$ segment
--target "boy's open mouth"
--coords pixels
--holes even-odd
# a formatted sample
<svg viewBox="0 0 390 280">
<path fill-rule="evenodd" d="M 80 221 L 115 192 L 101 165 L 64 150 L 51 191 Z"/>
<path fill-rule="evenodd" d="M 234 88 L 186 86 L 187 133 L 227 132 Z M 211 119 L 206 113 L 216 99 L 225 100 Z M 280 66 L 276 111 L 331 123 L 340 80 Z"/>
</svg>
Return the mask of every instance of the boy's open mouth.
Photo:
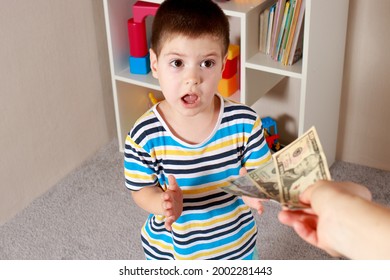
<svg viewBox="0 0 390 280">
<path fill-rule="evenodd" d="M 182 97 L 182 101 L 187 104 L 192 104 L 196 103 L 197 99 L 198 101 L 198 96 L 195 94 L 186 94 L 186 95 Z"/>
</svg>

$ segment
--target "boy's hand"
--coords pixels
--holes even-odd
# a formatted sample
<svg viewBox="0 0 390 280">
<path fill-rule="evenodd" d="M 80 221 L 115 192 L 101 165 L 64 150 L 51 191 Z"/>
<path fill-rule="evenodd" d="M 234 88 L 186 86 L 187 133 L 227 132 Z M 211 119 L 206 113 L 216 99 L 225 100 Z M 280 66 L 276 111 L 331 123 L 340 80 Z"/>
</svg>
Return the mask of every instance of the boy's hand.
<svg viewBox="0 0 390 280">
<path fill-rule="evenodd" d="M 263 212 L 263 207 L 262 202 L 261 204 L 262 199 L 255 198 L 247 196 L 242 196 L 242 198 L 245 204 L 250 207 L 256 210 L 260 216 Z M 245 167 L 242 167 L 239 172 L 239 175 L 242 176 L 248 173 Z"/>
<path fill-rule="evenodd" d="M 183 196 L 182 191 L 178 185 L 174 176 L 170 175 L 168 177 L 168 182 L 169 184 L 167 189 L 162 195 L 162 207 L 164 211 L 164 216 L 166 217 L 165 224 L 166 229 L 170 231 L 172 230 L 172 225 L 180 216 L 183 210 Z"/>
<path fill-rule="evenodd" d="M 242 196 L 242 198 L 245 204 L 250 207 L 256 210 L 260 216 L 263 212 L 263 206 L 261 202 L 262 200 L 260 199 L 247 196 Z"/>
</svg>

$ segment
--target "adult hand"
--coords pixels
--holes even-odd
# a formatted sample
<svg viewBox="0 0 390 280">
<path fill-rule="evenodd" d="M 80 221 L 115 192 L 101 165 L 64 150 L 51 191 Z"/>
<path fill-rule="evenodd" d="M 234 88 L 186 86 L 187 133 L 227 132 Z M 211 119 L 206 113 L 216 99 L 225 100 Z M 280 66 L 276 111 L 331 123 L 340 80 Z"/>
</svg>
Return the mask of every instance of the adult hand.
<svg viewBox="0 0 390 280">
<path fill-rule="evenodd" d="M 349 201 L 355 197 L 362 198 L 366 200 L 371 200 L 371 194 L 366 187 L 350 182 L 318 181 L 304 191 L 300 196 L 300 201 L 312 208 L 308 210 L 296 211 L 284 209 L 279 213 L 278 217 L 281 223 L 292 227 L 299 236 L 308 243 L 326 251 L 333 256 L 337 256 L 344 255 L 338 249 L 336 244 L 342 237 L 339 236 L 344 222 L 337 219 L 346 206 L 345 201 Z"/>
</svg>

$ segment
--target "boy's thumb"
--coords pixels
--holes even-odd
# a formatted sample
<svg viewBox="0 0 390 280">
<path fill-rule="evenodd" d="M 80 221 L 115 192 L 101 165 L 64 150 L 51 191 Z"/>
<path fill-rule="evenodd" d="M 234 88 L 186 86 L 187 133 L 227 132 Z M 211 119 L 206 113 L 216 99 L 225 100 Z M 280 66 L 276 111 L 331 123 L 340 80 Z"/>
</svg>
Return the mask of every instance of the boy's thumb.
<svg viewBox="0 0 390 280">
<path fill-rule="evenodd" d="M 168 178 L 168 185 L 169 183 L 168 188 L 171 190 L 175 190 L 179 188 L 176 180 L 174 176 L 173 175 L 169 175 Z"/>
</svg>

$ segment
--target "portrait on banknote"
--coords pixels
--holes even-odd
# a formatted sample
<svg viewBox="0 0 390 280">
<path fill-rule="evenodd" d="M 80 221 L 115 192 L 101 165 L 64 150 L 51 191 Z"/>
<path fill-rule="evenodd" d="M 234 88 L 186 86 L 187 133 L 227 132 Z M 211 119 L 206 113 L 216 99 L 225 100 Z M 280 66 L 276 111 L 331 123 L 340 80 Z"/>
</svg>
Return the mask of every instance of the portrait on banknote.
<svg viewBox="0 0 390 280">
<path fill-rule="evenodd" d="M 294 206 L 302 206 L 299 200 L 299 194 L 316 181 L 323 179 L 330 179 L 330 175 L 325 156 L 316 131 L 313 126 L 309 131 L 279 152 L 274 155 L 274 160 L 277 167 L 277 171 L 281 190 L 281 203 Z"/>
</svg>

